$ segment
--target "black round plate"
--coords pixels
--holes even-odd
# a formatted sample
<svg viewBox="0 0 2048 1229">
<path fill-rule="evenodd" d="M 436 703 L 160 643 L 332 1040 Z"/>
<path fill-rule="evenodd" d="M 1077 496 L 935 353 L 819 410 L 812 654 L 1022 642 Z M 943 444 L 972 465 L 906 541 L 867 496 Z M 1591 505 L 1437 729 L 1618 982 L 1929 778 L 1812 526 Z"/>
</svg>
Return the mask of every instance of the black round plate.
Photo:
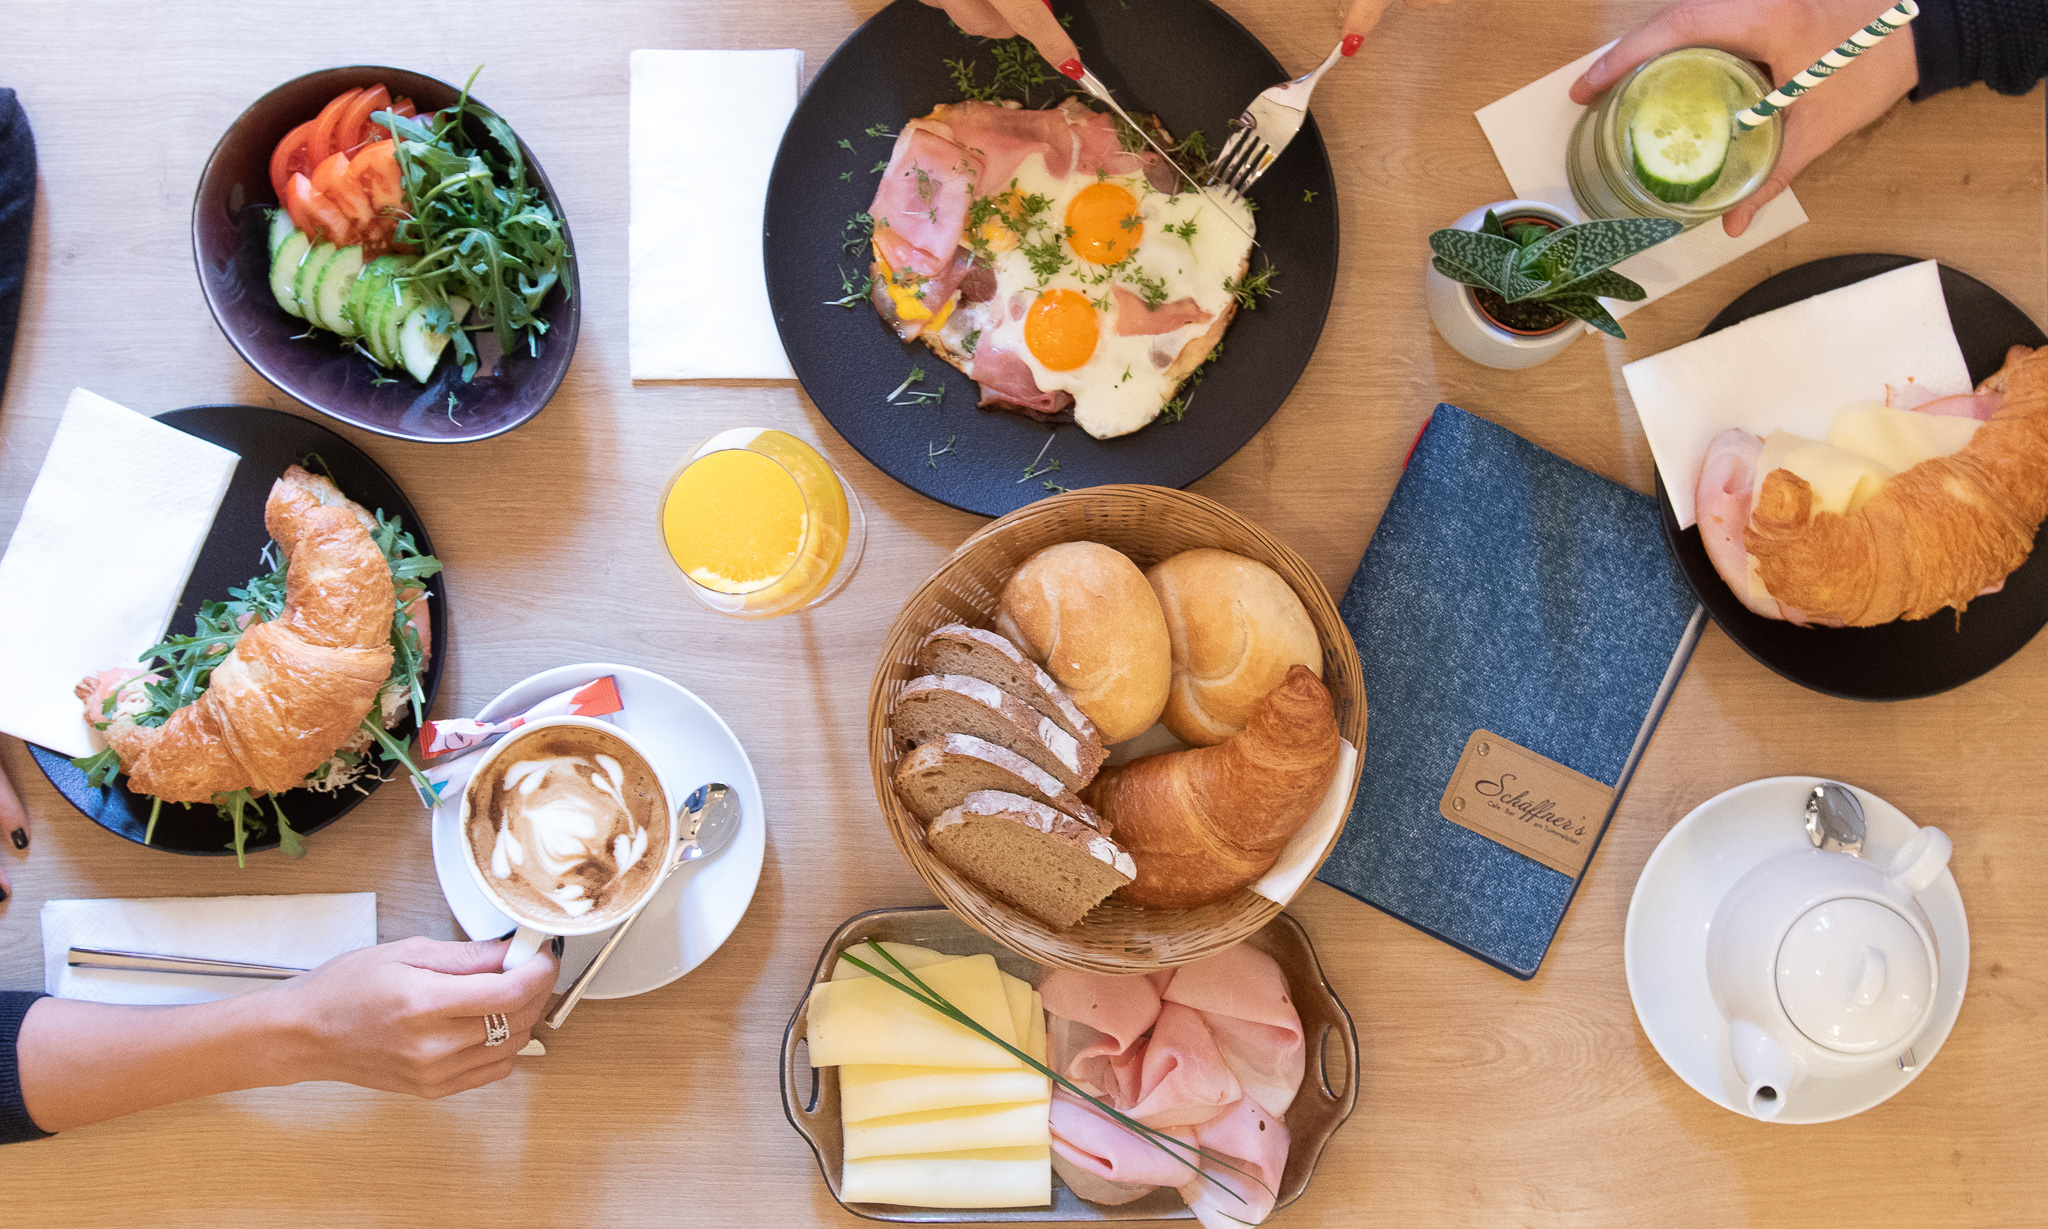
<svg viewBox="0 0 2048 1229">
<path fill-rule="evenodd" d="M 1200 478 L 1239 450 L 1276 412 L 1300 376 L 1319 338 L 1332 297 L 1338 256 L 1338 206 L 1329 159 L 1313 116 L 1250 194 L 1259 207 L 1254 269 L 1271 260 L 1277 294 L 1236 318 L 1182 422 L 1158 422 L 1130 435 L 1102 442 L 1071 425 L 1052 430 L 1013 413 L 976 409 L 977 386 L 919 345 L 902 345 L 865 300 L 847 309 L 826 304 L 843 296 L 842 269 L 859 282 L 868 257 L 842 251 L 846 223 L 871 204 L 878 180 L 870 168 L 889 156 L 894 138 L 863 135 L 874 124 L 890 130 L 960 96 L 944 60 L 973 60 L 984 83 L 994 70 L 989 46 L 959 33 L 941 11 L 913 0 L 897 0 L 856 30 L 825 64 L 799 103 L 779 149 L 768 187 L 764 242 L 768 292 L 780 335 L 797 377 L 827 420 L 869 461 L 907 486 L 953 507 L 988 516 L 1001 515 L 1047 495 L 1046 481 L 1070 488 L 1125 482 L 1182 487 Z M 1083 58 L 1128 110 L 1154 112 L 1176 138 L 1199 129 L 1219 148 L 1231 119 L 1260 91 L 1293 76 L 1237 21 L 1207 0 L 1061 0 Z M 888 405 L 885 400 L 915 365 L 927 373 L 920 389 L 946 388 L 940 408 Z M 1058 471 L 1021 481 L 1033 459 L 1060 462 Z M 1050 84 L 1034 92 L 1031 104 L 1056 97 Z"/>
<path fill-rule="evenodd" d="M 1697 526 L 1681 531 L 1660 478 L 1657 493 L 1665 534 L 1687 579 L 1716 623 L 1752 657 L 1791 681 L 1848 700 L 1886 701 L 1919 698 L 1955 688 L 1995 668 L 2025 646 L 2048 620 L 2048 534 L 2037 534 L 2034 551 L 1997 594 L 1976 598 L 1959 617 L 1946 610 L 1924 620 L 1895 622 L 1868 628 L 1805 627 L 1761 617 L 1745 607 L 1713 568 Z M 1981 381 L 2000 369 L 2011 345 L 2048 345 L 2048 336 L 2013 303 L 1975 279 L 1942 265 L 1939 279 L 1972 382 Z M 1739 297 L 1708 324 L 1703 337 L 1751 317 L 1916 262 L 1921 258 L 1888 254 L 1854 254 L 1821 259 L 1780 272 Z"/>
<path fill-rule="evenodd" d="M 416 511 L 389 475 L 355 445 L 318 423 L 276 410 L 240 405 L 207 405 L 174 410 L 158 416 L 156 420 L 236 452 L 241 459 L 171 621 L 171 632 L 189 633 L 201 601 L 226 599 L 229 591 L 268 570 L 261 555 L 271 539 L 263 526 L 263 509 L 273 482 L 291 465 L 312 461 L 310 468 L 328 473 L 347 496 L 371 510 L 400 517 L 422 553 L 432 554 L 432 542 Z M 32 744 L 33 757 L 63 797 L 94 822 L 126 839 L 142 844 L 152 800 L 128 789 L 125 775 L 110 787 L 92 788 L 67 756 Z M 232 830 L 211 805 L 165 805 L 161 809 L 150 847 L 185 855 L 232 854 Z M 364 777 L 365 792 L 351 789 L 331 794 L 294 789 L 278 799 L 296 832 L 307 834 L 318 831 L 355 808 L 380 781 Z M 428 580 L 431 655 L 423 682 L 429 709 L 436 695 L 448 644 L 445 576 Z M 279 842 L 275 831 L 244 843 L 247 853 L 276 848 Z M 408 717 L 393 733 L 404 741 L 416 728 Z"/>
</svg>

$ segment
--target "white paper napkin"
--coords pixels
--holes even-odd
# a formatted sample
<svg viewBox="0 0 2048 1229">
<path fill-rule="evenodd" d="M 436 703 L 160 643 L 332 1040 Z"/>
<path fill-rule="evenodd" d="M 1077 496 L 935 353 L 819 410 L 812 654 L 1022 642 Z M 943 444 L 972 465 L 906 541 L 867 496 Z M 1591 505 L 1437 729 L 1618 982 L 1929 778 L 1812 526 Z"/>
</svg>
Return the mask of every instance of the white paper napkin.
<svg viewBox="0 0 2048 1229">
<path fill-rule="evenodd" d="M 1938 264 L 1925 260 L 1786 306 L 1624 367 L 1623 374 L 1681 528 L 1695 523 L 1694 496 L 1708 444 L 1723 429 L 1736 426 L 1763 436 L 1780 429 L 1823 440 L 1837 411 L 1852 401 L 1887 401 L 1887 386 L 1935 397 L 1963 393 L 1973 387 L 1940 288 Z"/>
<path fill-rule="evenodd" d="M 50 900 L 41 909 L 46 991 L 54 996 L 108 1003 L 147 1005 L 206 1002 L 275 985 L 266 980 L 71 968 L 66 954 L 72 946 L 176 956 L 242 961 L 310 969 L 336 956 L 377 943 L 376 896 L 372 893 L 185 898 Z"/>
<path fill-rule="evenodd" d="M 630 57 L 629 150 L 629 342 L 631 378 L 638 380 L 726 378 L 793 379 L 770 312 L 762 261 L 763 216 L 770 169 L 797 99 L 802 69 L 801 50 L 739 51 L 635 50 Z"/>
<path fill-rule="evenodd" d="M 89 755 L 96 749 L 73 687 L 89 672 L 134 663 L 141 652 L 161 641 L 239 459 L 233 452 L 149 419 L 83 389 L 74 389 L 0 565 L 0 730 L 70 756 Z"/>
<path fill-rule="evenodd" d="M 1549 203 L 1579 214 L 1566 171 L 1569 137 L 1585 108 L 1569 100 L 1569 87 L 1612 42 L 1551 73 L 1475 113 L 1517 197 Z M 1808 217 L 1792 192 L 1788 190 L 1762 208 L 1741 238 L 1729 238 L 1716 220 L 1697 226 L 1616 266 L 1618 271 L 1642 284 L 1648 298 L 1635 303 L 1603 299 L 1613 316 L 1621 317 L 1805 223 Z"/>
<path fill-rule="evenodd" d="M 1316 811 L 1284 848 L 1272 868 L 1251 887 L 1254 892 L 1283 905 L 1290 901 L 1317 867 L 1318 859 L 1348 815 L 1347 803 L 1358 750 L 1347 740 L 1340 740 L 1340 754 L 1336 772 L 1324 799 Z"/>
</svg>

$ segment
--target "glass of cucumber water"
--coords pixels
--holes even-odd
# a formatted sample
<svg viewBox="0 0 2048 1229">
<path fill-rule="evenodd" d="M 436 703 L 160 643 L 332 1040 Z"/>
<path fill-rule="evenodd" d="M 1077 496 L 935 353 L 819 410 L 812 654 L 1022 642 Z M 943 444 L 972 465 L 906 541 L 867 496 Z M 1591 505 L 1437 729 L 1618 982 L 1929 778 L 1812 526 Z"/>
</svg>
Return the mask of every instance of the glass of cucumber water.
<svg viewBox="0 0 2048 1229">
<path fill-rule="evenodd" d="M 1570 185 L 1583 214 L 1590 217 L 1664 216 L 1692 226 L 1722 215 L 1765 183 L 1779 157 L 1783 136 L 1783 116 L 1773 113 L 1761 127 L 1742 132 L 1735 122 L 1736 113 L 1762 99 L 1773 86 L 1751 63 L 1724 50 L 1686 46 L 1651 58 L 1617 83 L 1583 113 L 1573 133 L 1567 160 Z"/>
</svg>

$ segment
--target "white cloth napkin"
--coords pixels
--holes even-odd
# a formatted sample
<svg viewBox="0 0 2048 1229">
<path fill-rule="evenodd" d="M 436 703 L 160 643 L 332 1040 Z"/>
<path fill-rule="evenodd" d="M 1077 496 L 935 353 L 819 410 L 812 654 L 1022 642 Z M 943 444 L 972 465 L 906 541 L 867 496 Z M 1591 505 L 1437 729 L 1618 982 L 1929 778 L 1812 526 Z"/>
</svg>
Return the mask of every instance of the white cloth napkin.
<svg viewBox="0 0 2048 1229">
<path fill-rule="evenodd" d="M 1940 286 L 1938 265 L 1931 260 L 1900 268 L 1775 310 L 1624 367 L 1623 374 L 1681 528 L 1695 524 L 1694 496 L 1708 444 L 1719 431 L 1736 426 L 1763 436 L 1780 429 L 1823 440 L 1839 408 L 1856 401 L 1887 401 L 1887 387 L 1936 397 L 1968 392 L 1972 386 Z"/>
<path fill-rule="evenodd" d="M 147 418 L 83 389 L 74 389 L 0 565 L 0 730 L 70 756 L 87 756 L 96 749 L 73 688 L 86 673 L 129 664 L 162 638 L 239 459 L 235 453 Z"/>
<path fill-rule="evenodd" d="M 1611 42 L 1475 113 L 1516 195 L 1522 199 L 1539 200 L 1579 214 L 1566 171 L 1568 142 L 1583 108 L 1569 99 L 1569 87 Z M 1648 298 L 1638 302 L 1602 300 L 1617 319 L 1807 222 L 1807 214 L 1789 189 L 1761 209 L 1741 238 L 1729 238 L 1716 220 L 1697 226 L 1616 266 L 1618 271 L 1643 285 Z"/>
<path fill-rule="evenodd" d="M 763 217 L 770 169 L 796 103 L 802 70 L 801 50 L 736 51 L 636 50 L 630 56 L 629 151 L 629 346 L 632 379 L 793 379 L 769 307 L 762 260 Z"/>
<path fill-rule="evenodd" d="M 1251 886 L 1254 892 L 1283 905 L 1290 901 L 1317 868 L 1318 859 L 1348 815 L 1347 803 L 1358 751 L 1348 740 L 1340 740 L 1340 754 L 1336 772 L 1324 799 L 1317 810 L 1288 843 L 1268 872 Z"/>
<path fill-rule="evenodd" d="M 174 956 L 243 961 L 309 969 L 341 954 L 377 943 L 376 894 L 352 893 L 188 898 L 50 900 L 41 909 L 46 991 L 54 996 L 106 1003 L 149 1005 L 205 1002 L 275 985 L 274 981 L 68 967 L 67 952 L 73 946 Z"/>
</svg>

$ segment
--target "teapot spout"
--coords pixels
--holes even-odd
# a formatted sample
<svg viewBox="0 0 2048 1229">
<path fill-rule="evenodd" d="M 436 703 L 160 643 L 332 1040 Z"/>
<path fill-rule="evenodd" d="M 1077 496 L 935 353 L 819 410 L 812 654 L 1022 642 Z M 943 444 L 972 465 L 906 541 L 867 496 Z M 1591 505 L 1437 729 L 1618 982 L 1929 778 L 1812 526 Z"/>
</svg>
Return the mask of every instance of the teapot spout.
<svg viewBox="0 0 2048 1229">
<path fill-rule="evenodd" d="M 1782 1112 L 1788 1091 L 1804 1076 L 1801 1068 L 1768 1033 L 1749 1020 L 1735 1020 L 1729 1026 L 1730 1048 L 1737 1073 L 1746 1086 L 1746 1105 L 1751 1115 L 1762 1121 L 1772 1121 Z"/>
</svg>

